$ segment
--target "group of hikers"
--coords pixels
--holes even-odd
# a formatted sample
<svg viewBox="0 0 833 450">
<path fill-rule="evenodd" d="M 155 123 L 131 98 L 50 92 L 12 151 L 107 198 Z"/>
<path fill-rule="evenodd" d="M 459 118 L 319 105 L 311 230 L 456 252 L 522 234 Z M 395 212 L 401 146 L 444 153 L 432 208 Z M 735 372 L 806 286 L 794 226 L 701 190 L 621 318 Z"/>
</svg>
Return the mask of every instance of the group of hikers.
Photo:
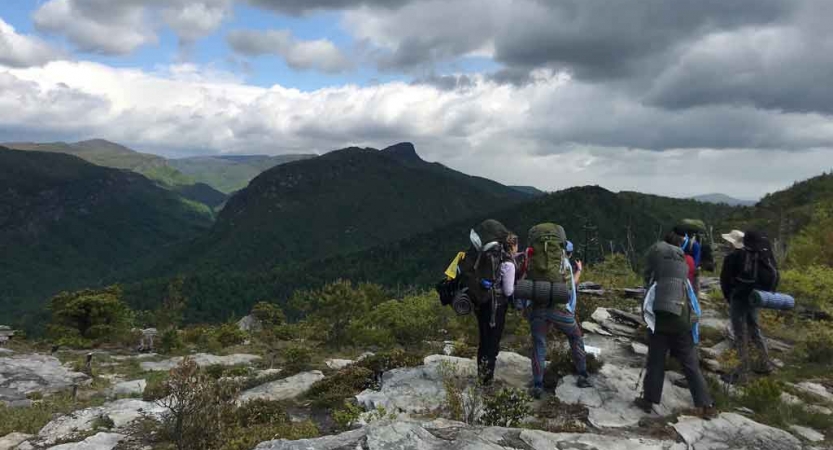
<svg viewBox="0 0 833 450">
<path fill-rule="evenodd" d="M 485 387 L 492 384 L 507 312 L 511 307 L 520 312 L 529 323 L 532 345 L 531 360 L 533 377 L 529 393 L 536 399 L 543 395 L 547 336 L 554 327 L 567 337 L 580 388 L 593 387 L 588 373 L 583 335 L 575 312 L 582 262 L 573 256 L 573 246 L 562 227 L 553 223 L 538 224 L 529 230 L 526 250 L 519 251 L 519 238 L 499 222 L 489 219 L 472 229 L 470 234 L 471 246 L 468 251 L 459 253 L 446 272 L 446 280 L 438 285 L 441 301 L 452 306 L 461 314 L 473 311 L 478 321 L 479 343 L 477 358 L 480 381 Z M 699 274 L 701 267 L 715 269 L 710 246 L 700 243 L 703 227 L 692 226 L 700 221 L 683 221 L 649 249 L 646 256 L 644 276 L 646 295 L 641 309 L 648 328 L 648 351 L 642 394 L 633 401 L 635 406 L 649 413 L 660 403 L 665 377 L 665 360 L 668 353 L 679 361 L 695 404 L 702 418 L 712 418 L 717 412 L 705 379 L 700 370 L 697 351 L 699 340 Z M 772 367 L 758 321 L 757 308 L 749 301 L 754 291 L 774 292 L 778 283 L 778 271 L 768 239 L 760 232 L 735 230 L 722 236 L 727 243 L 728 253 L 724 260 L 720 280 L 723 296 L 730 305 L 731 321 L 741 365 L 729 380 L 744 382 L 750 370 L 768 374 Z M 753 368 L 746 341 L 748 335 L 760 350 L 761 360 Z"/>
</svg>

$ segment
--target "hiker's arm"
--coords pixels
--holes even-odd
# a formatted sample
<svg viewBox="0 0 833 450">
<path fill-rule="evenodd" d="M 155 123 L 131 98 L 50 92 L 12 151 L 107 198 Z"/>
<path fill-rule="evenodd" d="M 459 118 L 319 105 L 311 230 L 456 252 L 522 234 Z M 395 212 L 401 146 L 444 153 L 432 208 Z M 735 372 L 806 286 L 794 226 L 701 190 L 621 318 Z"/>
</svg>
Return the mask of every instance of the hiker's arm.
<svg viewBox="0 0 833 450">
<path fill-rule="evenodd" d="M 515 284 L 515 273 L 516 271 L 514 263 L 502 263 L 501 268 L 502 286 L 501 286 L 503 295 L 507 298 L 513 296 L 514 292 Z"/>
<path fill-rule="evenodd" d="M 731 292 L 733 288 L 733 281 L 734 275 L 732 266 L 734 258 L 734 252 L 725 258 L 723 264 L 721 271 L 720 280 L 721 290 L 725 300 L 728 302 L 731 298 Z"/>
<path fill-rule="evenodd" d="M 577 260 L 576 265 L 576 269 L 574 273 L 574 282 L 577 286 L 580 282 L 580 280 L 583 267 L 582 266 L 582 262 Z"/>
</svg>

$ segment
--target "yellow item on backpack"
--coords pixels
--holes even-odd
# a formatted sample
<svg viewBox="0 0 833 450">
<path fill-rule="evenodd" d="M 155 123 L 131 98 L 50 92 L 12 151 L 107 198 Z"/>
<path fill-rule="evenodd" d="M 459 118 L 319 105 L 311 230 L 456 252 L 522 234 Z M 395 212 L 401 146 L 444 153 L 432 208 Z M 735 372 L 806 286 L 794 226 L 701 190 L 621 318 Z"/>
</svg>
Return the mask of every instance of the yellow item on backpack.
<svg viewBox="0 0 833 450">
<path fill-rule="evenodd" d="M 445 273 L 446 277 L 450 280 L 456 279 L 458 270 L 458 266 L 460 262 L 465 258 L 465 252 L 459 252 L 456 256 L 452 261 L 444 273 Z"/>
</svg>

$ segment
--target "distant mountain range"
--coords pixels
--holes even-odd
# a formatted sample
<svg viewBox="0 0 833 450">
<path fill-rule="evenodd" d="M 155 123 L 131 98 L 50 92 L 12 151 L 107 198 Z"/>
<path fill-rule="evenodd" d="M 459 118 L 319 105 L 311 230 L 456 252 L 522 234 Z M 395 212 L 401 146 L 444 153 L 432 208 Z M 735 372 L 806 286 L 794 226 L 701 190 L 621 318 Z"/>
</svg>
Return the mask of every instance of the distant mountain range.
<svg viewBox="0 0 833 450">
<path fill-rule="evenodd" d="M 0 234 L 0 322 L 4 322 L 22 307 L 42 304 L 48 296 L 61 290 L 103 285 L 123 279 L 130 273 L 146 269 L 167 258 L 177 245 L 187 242 L 208 230 L 212 222 L 212 214 L 208 207 L 186 199 L 136 173 L 94 165 L 75 156 L 65 154 L 12 150 L 0 147 Z"/>
<path fill-rule="evenodd" d="M 724 194 L 716 193 L 707 194 L 691 197 L 695 200 L 708 203 L 725 204 L 732 206 L 754 206 L 757 202 L 753 200 L 744 200 L 735 198 Z"/>
<path fill-rule="evenodd" d="M 251 180 L 264 171 L 278 165 L 294 161 L 312 158 L 317 155 L 310 154 L 306 155 L 280 155 L 276 156 L 256 155 L 229 155 L 193 157 L 168 160 L 169 165 L 197 181 L 207 184 L 224 193 L 228 194 L 246 187 Z"/>
</svg>

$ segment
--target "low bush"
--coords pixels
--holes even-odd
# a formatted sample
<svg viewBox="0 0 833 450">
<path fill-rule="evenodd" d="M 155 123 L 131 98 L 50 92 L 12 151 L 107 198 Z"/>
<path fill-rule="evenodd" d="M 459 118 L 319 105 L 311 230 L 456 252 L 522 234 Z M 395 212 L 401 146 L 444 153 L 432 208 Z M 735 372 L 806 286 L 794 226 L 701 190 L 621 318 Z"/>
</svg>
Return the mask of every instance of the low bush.
<svg viewBox="0 0 833 450">
<path fill-rule="evenodd" d="M 235 323 L 227 323 L 219 326 L 213 332 L 215 339 L 224 347 L 229 347 L 241 344 L 245 341 L 247 337 L 246 333 L 239 329 Z"/>
<path fill-rule="evenodd" d="M 380 374 L 395 368 L 406 367 L 415 367 L 423 364 L 425 355 L 418 352 L 397 349 L 389 351 L 382 352 L 366 357 L 356 363 L 357 366 L 369 369 L 375 374 Z"/>
<path fill-rule="evenodd" d="M 172 328 L 163 332 L 160 340 L 159 347 L 162 353 L 170 353 L 177 350 L 182 349 L 184 345 L 179 333 L 178 330 Z"/>
<path fill-rule="evenodd" d="M 486 396 L 484 404 L 484 412 L 482 418 L 483 424 L 488 426 L 515 427 L 519 426 L 524 419 L 531 414 L 532 410 L 530 404 L 532 399 L 526 392 L 516 389 L 503 389 L 491 396 Z"/>
<path fill-rule="evenodd" d="M 342 369 L 333 375 L 318 381 L 312 385 L 306 394 L 306 398 L 310 399 L 314 406 L 328 408 L 332 408 L 338 405 L 342 405 L 344 400 L 357 394 L 373 385 L 373 372 L 365 367 L 353 365 Z"/>
<path fill-rule="evenodd" d="M 799 353 L 809 362 L 823 364 L 833 364 L 833 331 L 828 324 L 818 323 L 812 323 L 809 327 L 806 338 L 799 346 Z"/>
<path fill-rule="evenodd" d="M 285 369 L 291 372 L 297 372 L 306 369 L 312 360 L 312 352 L 310 348 L 299 345 L 292 345 L 283 350 L 283 356 L 285 364 Z"/>
</svg>

